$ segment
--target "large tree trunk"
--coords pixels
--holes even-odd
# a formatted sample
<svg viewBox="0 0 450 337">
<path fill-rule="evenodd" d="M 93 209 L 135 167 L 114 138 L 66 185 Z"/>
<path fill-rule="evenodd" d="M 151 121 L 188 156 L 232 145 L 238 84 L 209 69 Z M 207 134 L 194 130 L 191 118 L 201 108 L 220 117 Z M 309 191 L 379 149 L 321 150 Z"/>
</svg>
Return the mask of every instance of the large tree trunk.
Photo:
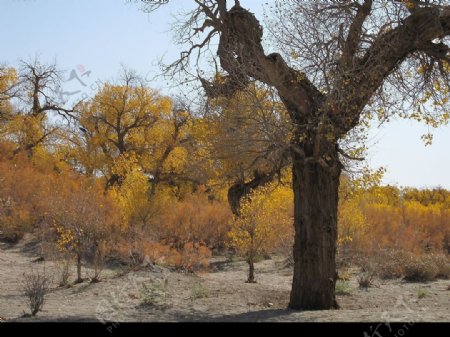
<svg viewBox="0 0 450 337">
<path fill-rule="evenodd" d="M 304 310 L 316 310 L 337 308 L 335 297 L 336 267 L 335 261 L 337 232 L 337 213 L 339 178 L 341 170 L 341 165 L 336 152 L 333 156 L 335 163 L 328 161 L 329 166 L 314 160 L 307 160 L 303 157 L 293 153 L 293 171 L 294 209 L 294 217 L 295 237 L 293 254 L 294 260 L 294 274 L 289 306 L 291 309 Z"/>
</svg>

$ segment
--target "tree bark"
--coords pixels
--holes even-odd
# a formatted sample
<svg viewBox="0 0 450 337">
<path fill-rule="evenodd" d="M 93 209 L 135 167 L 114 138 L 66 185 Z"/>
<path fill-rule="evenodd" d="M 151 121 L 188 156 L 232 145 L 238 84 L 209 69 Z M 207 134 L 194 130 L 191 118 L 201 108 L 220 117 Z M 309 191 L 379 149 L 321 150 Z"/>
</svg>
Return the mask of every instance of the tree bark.
<svg viewBox="0 0 450 337">
<path fill-rule="evenodd" d="M 251 253 L 250 253 L 247 260 L 249 267 L 249 272 L 248 276 L 247 283 L 256 283 L 256 281 L 254 275 L 254 255 Z"/>
<path fill-rule="evenodd" d="M 336 267 L 335 259 L 337 235 L 337 213 L 339 178 L 341 171 L 341 166 L 336 152 L 332 160 L 326 164 L 316 161 L 309 160 L 293 152 L 293 164 L 294 220 L 295 234 L 293 254 L 294 260 L 294 273 L 289 308 L 299 310 L 316 310 L 337 308 L 337 303 L 335 297 Z"/>
</svg>

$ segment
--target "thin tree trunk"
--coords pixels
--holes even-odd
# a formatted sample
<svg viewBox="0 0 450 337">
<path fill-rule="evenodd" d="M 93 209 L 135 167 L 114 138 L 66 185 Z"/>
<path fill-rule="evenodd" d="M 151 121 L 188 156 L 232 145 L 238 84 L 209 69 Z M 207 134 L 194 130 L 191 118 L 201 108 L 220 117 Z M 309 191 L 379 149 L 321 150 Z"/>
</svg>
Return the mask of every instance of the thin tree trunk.
<svg viewBox="0 0 450 337">
<path fill-rule="evenodd" d="M 256 283 L 256 281 L 254 275 L 254 257 L 253 253 L 250 253 L 247 260 L 249 267 L 249 272 L 248 276 L 247 283 Z"/>
<path fill-rule="evenodd" d="M 336 253 L 338 190 L 341 165 L 338 161 L 329 166 L 321 164 L 317 161 L 308 161 L 298 155 L 293 154 L 294 221 L 295 233 L 293 256 L 294 260 L 294 274 L 289 306 L 291 309 L 302 310 L 316 310 L 337 308 L 335 296 L 336 268 L 335 257 Z"/>
<path fill-rule="evenodd" d="M 81 253 L 77 253 L 77 279 L 76 283 L 80 283 L 84 281 L 83 280 L 81 276 Z"/>
</svg>

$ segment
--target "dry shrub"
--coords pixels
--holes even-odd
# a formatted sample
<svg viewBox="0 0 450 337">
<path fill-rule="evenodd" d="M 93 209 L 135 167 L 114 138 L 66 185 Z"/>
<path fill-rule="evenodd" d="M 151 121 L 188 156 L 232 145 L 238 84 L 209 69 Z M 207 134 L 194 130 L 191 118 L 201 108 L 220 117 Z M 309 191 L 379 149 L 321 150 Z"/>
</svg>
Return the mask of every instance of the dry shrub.
<svg viewBox="0 0 450 337">
<path fill-rule="evenodd" d="M 91 282 L 93 283 L 100 282 L 100 275 L 104 268 L 105 262 L 105 256 L 107 249 L 107 247 L 106 242 L 102 242 L 94 244 L 92 260 L 93 273 L 91 278 Z"/>
<path fill-rule="evenodd" d="M 150 283 L 142 283 L 141 294 L 143 298 L 141 304 L 145 306 L 149 306 L 162 305 L 166 304 L 166 300 L 168 299 L 170 295 L 168 287 L 168 278 L 161 279 L 155 280 Z"/>
<path fill-rule="evenodd" d="M 62 256 L 69 254 L 75 256 L 77 267 L 77 281 L 82 281 L 81 269 L 83 260 L 92 264 L 94 268 L 93 282 L 97 281 L 103 268 L 104 256 L 110 248 L 110 244 L 120 225 L 120 218 L 113 201 L 103 190 L 97 181 L 77 176 L 70 178 L 61 176 L 57 178 L 58 186 L 51 194 L 47 196 L 46 203 L 45 222 L 54 228 L 54 239 L 55 249 Z"/>
<path fill-rule="evenodd" d="M 374 275 L 370 272 L 363 272 L 358 278 L 359 289 L 360 288 L 365 289 L 369 288 L 372 284 Z"/>
<path fill-rule="evenodd" d="M 411 258 L 406 262 L 404 270 L 404 279 L 408 281 L 415 282 L 423 282 L 430 281 L 434 280 L 437 276 L 439 271 L 437 266 L 428 258 Z"/>
<path fill-rule="evenodd" d="M 124 264 L 128 264 L 132 266 L 139 266 L 146 262 L 155 263 L 163 263 L 171 254 L 171 247 L 167 244 L 151 241 L 143 238 L 136 240 L 130 241 L 126 238 L 116 243 L 113 251 L 110 255 L 113 259 L 118 260 Z"/>
<path fill-rule="evenodd" d="M 192 272 L 206 269 L 209 265 L 209 260 L 211 257 L 211 250 L 207 247 L 203 245 L 196 246 L 192 243 L 187 243 L 184 247 L 182 252 L 181 259 L 181 263 L 180 267 L 185 270 Z"/>
<path fill-rule="evenodd" d="M 31 315 L 34 316 L 41 310 L 44 304 L 45 300 L 45 295 L 47 294 L 50 281 L 48 277 L 46 276 L 45 271 L 41 273 L 39 272 L 32 272 L 28 274 L 24 274 L 24 278 L 22 287 L 24 295 L 28 298 Z"/>
<path fill-rule="evenodd" d="M 57 266 L 59 273 L 59 286 L 64 287 L 68 285 L 69 283 L 69 279 L 71 275 L 70 266 L 74 259 L 70 256 L 66 256 L 59 260 L 57 262 Z"/>
<path fill-rule="evenodd" d="M 363 270 L 366 271 L 371 268 L 376 275 L 383 279 L 403 278 L 407 281 L 416 282 L 422 282 L 434 280 L 437 278 L 450 278 L 450 261 L 447 255 L 441 254 L 427 254 L 417 255 L 403 251 L 391 250 L 377 251 L 374 255 L 367 259 L 364 265 L 370 265 L 370 268 L 364 266 Z"/>
<path fill-rule="evenodd" d="M 128 241 L 122 240 L 118 240 L 120 241 L 116 242 L 114 247 L 109 257 L 109 261 L 114 261 L 118 262 L 122 264 L 127 264 L 130 262 L 129 260 L 131 252 L 131 245 Z"/>
<path fill-rule="evenodd" d="M 223 201 L 213 200 L 201 189 L 197 192 L 192 194 L 186 193 L 182 199 L 166 205 L 163 212 L 158 213 L 152 220 L 151 231 L 147 228 L 135 226 L 131 224 L 125 225 L 126 229 L 114 249 L 114 255 L 123 263 L 139 266 L 146 262 L 156 263 L 191 272 L 207 268 L 212 248 L 223 248 L 231 215 L 228 204 Z"/>
<path fill-rule="evenodd" d="M 151 233 L 142 231 L 139 235 L 124 235 L 122 240 L 115 248 L 116 255 L 124 262 L 139 265 L 145 261 L 169 266 L 179 270 L 192 272 L 208 268 L 212 248 L 223 248 L 227 233 L 229 229 L 229 222 L 231 218 L 231 212 L 227 203 L 223 201 L 211 200 L 207 194 L 201 188 L 198 192 L 184 195 L 183 199 L 170 204 L 164 211 L 153 219 L 153 229 Z"/>
<path fill-rule="evenodd" d="M 441 188 L 420 190 L 414 189 L 401 189 L 391 186 L 376 186 L 366 189 L 357 184 L 349 191 L 349 183 L 344 180 L 340 188 L 341 198 L 339 208 L 339 246 L 368 253 L 382 249 L 401 250 L 417 254 L 422 254 L 450 252 L 450 192 Z"/>
<path fill-rule="evenodd" d="M 191 242 L 184 244 L 182 248 L 174 247 L 166 243 L 142 240 L 141 242 L 132 244 L 125 242 L 118 243 L 115 250 L 116 255 L 121 261 L 135 265 L 140 265 L 145 262 L 149 262 L 172 267 L 178 270 L 193 272 L 207 269 L 209 265 L 209 259 L 212 254 L 210 249 L 203 244 L 195 244 Z"/>
<path fill-rule="evenodd" d="M 404 269 L 403 265 L 398 263 L 399 262 L 391 261 L 387 261 L 381 264 L 379 269 L 377 273 L 380 278 L 385 279 L 390 279 L 401 278 L 403 275 L 403 269 Z"/>
<path fill-rule="evenodd" d="M 143 254 L 146 260 L 153 263 L 161 263 L 171 255 L 171 250 L 170 246 L 157 242 L 144 242 L 142 245 L 143 250 Z"/>
<path fill-rule="evenodd" d="M 224 244 L 229 228 L 229 223 L 232 217 L 231 212 L 227 203 L 223 201 L 209 200 L 208 195 L 201 191 L 185 196 L 184 200 L 176 202 L 170 206 L 160 218 L 159 231 L 159 238 L 182 250 L 185 244 L 189 242 L 201 242 L 210 248 L 223 248 Z"/>
<path fill-rule="evenodd" d="M 37 171 L 24 159 L 17 157 L 15 161 L 8 161 L 0 162 L 0 232 L 3 239 L 9 242 L 16 242 L 23 237 L 25 232 L 31 231 L 33 225 L 37 222 L 40 211 L 39 207 L 42 196 L 42 185 L 46 178 L 42 173 Z"/>
<path fill-rule="evenodd" d="M 130 243 L 127 239 L 122 238 L 115 242 L 111 250 L 108 254 L 106 258 L 107 264 L 120 265 L 125 265 L 130 267 L 134 267 L 139 265 L 144 261 L 141 249 L 137 249 L 134 244 Z"/>
<path fill-rule="evenodd" d="M 9 156 L 2 151 L 6 151 L 0 141 L 0 234 L 2 239 L 14 242 L 18 241 L 26 232 L 30 232 L 37 227 L 41 230 L 40 237 L 45 241 L 56 243 L 68 250 L 69 242 L 62 242 L 54 226 L 67 231 L 71 230 L 74 235 L 82 230 L 85 235 L 98 241 L 110 236 L 116 217 L 116 208 L 109 197 L 104 195 L 104 190 L 98 181 L 85 178 L 68 169 L 64 171 L 60 166 L 58 158 L 53 160 L 48 153 L 42 158 L 43 149 L 30 159 L 24 152 L 14 156 Z M 75 238 L 82 242 L 85 238 L 79 235 Z M 83 247 L 79 246 L 80 255 Z"/>
<path fill-rule="evenodd" d="M 435 264 L 438 270 L 436 277 L 441 278 L 447 279 L 450 278 L 450 260 L 448 256 L 444 254 L 431 254 L 430 256 L 430 260 Z"/>
<path fill-rule="evenodd" d="M 391 250 L 385 250 L 375 254 L 370 260 L 371 267 L 376 275 L 383 279 L 390 279 L 399 278 L 403 277 L 404 273 L 404 266 L 405 262 L 409 259 L 409 254 L 401 251 Z"/>
<path fill-rule="evenodd" d="M 345 281 L 349 281 L 351 277 L 350 271 L 347 269 L 341 269 L 343 270 L 339 270 L 338 277 L 337 279 L 340 280 Z"/>
<path fill-rule="evenodd" d="M 207 288 L 205 288 L 202 284 L 198 283 L 199 284 L 194 284 L 194 285 L 191 290 L 191 300 L 206 298 L 210 296 L 210 294 Z"/>
<path fill-rule="evenodd" d="M 195 245 L 192 243 L 186 243 L 182 250 L 175 249 L 171 248 L 170 254 L 165 261 L 166 264 L 180 270 L 189 272 L 193 272 L 207 269 L 209 265 L 209 259 L 212 255 L 211 250 L 207 247 L 203 245 Z"/>
</svg>

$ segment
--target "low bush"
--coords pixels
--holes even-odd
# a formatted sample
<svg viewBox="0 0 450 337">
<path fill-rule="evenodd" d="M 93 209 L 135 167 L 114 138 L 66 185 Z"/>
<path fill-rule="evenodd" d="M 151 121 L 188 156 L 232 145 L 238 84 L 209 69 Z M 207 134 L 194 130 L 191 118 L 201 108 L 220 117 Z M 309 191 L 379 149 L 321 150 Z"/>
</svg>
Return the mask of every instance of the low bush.
<svg viewBox="0 0 450 337">
<path fill-rule="evenodd" d="M 370 272 L 363 272 L 358 278 L 358 280 L 359 288 L 366 289 L 370 287 L 371 287 L 374 275 Z"/>
<path fill-rule="evenodd" d="M 38 312 L 42 310 L 45 301 L 45 297 L 48 291 L 50 280 L 45 274 L 45 272 L 32 272 L 28 274 L 24 274 L 24 278 L 22 286 L 23 288 L 23 294 L 27 297 L 29 301 L 29 305 L 31 313 L 31 316 L 35 316 Z"/>
<path fill-rule="evenodd" d="M 391 250 L 385 250 L 375 254 L 369 263 L 371 264 L 374 270 L 373 271 L 376 275 L 382 279 L 391 279 L 400 278 L 404 276 L 404 266 L 405 262 L 409 259 L 409 254 L 401 251 Z"/>
<path fill-rule="evenodd" d="M 450 277 L 450 258 L 447 256 L 443 254 L 433 254 L 429 256 L 433 264 L 435 264 L 438 270 L 436 277 L 440 278 L 449 279 Z"/>
<path fill-rule="evenodd" d="M 335 288 L 335 293 L 338 295 L 349 295 L 351 291 L 351 289 L 350 284 L 346 281 L 337 280 Z"/>
<path fill-rule="evenodd" d="M 437 266 L 434 262 L 430 257 L 412 257 L 408 259 L 404 267 L 404 278 L 406 281 L 417 282 L 423 282 L 435 280 L 439 273 L 439 270 Z"/>
<path fill-rule="evenodd" d="M 384 250 L 374 254 L 363 261 L 360 265 L 363 272 L 371 273 L 383 279 L 388 279 L 403 278 L 407 281 L 414 282 L 422 282 L 431 281 L 439 278 L 450 279 L 450 260 L 448 256 L 444 254 L 429 254 L 415 255 L 407 252 L 396 250 Z"/>
</svg>

